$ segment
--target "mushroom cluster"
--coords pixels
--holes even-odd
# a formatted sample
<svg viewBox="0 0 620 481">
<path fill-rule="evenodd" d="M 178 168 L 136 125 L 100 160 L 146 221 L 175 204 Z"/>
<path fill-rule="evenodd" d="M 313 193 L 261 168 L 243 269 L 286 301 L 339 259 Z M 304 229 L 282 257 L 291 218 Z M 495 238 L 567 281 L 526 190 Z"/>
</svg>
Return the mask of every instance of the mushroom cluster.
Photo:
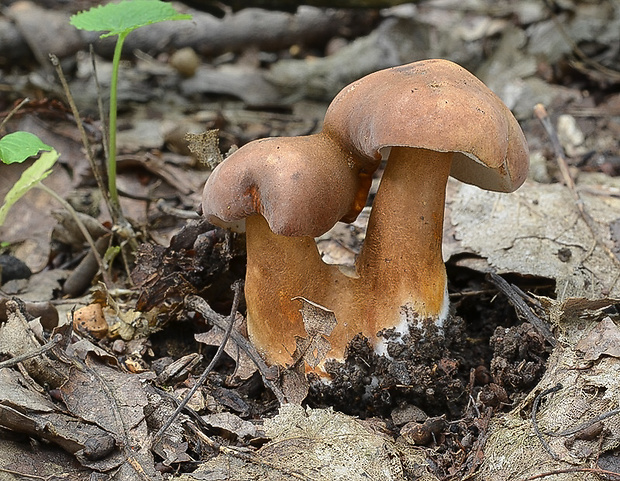
<svg viewBox="0 0 620 481">
<path fill-rule="evenodd" d="M 375 72 L 347 86 L 329 105 L 321 133 L 298 137 L 270 138 L 251 142 L 233 153 L 212 172 L 204 188 L 202 207 L 207 220 L 220 225 L 245 220 L 247 243 L 247 270 L 245 288 L 249 337 L 268 363 L 290 367 L 295 361 L 296 337 L 307 337 L 300 311 L 300 297 L 333 311 L 338 323 L 328 338 L 331 348 L 327 357 L 342 361 L 348 342 L 360 333 L 368 338 L 379 354 L 386 351 L 379 332 L 390 329 L 392 333 L 406 334 L 410 325 L 425 321 L 440 326 L 449 314 L 446 271 L 442 256 L 442 237 L 446 185 L 449 176 L 491 191 L 512 192 L 524 182 L 529 165 L 527 143 L 517 121 L 502 101 L 477 78 L 457 64 L 444 60 L 427 60 Z M 352 273 L 322 261 L 314 238 L 328 231 L 337 221 L 352 222 L 364 207 L 374 172 L 384 159 L 387 163 L 371 210 L 365 241 Z"/>
</svg>

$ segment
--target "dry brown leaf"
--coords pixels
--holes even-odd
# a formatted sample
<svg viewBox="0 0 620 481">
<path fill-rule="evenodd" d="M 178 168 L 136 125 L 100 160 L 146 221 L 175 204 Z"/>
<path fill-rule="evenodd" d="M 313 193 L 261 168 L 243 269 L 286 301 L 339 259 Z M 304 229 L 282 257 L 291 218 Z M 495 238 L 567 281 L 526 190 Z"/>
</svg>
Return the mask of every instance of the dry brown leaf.
<svg viewBox="0 0 620 481">
<path fill-rule="evenodd" d="M 607 252 L 597 244 L 577 208 L 569 190 L 561 184 L 543 184 L 527 181 L 516 193 L 506 194 L 485 191 L 476 187 L 451 181 L 444 249 L 446 257 L 469 253 L 483 257 L 482 266 L 471 262 L 471 257 L 461 256 L 458 264 L 474 268 L 551 278 L 556 281 L 556 294 L 561 301 L 573 297 L 595 298 L 606 297 L 620 297 L 620 283 L 618 277 L 617 261 L 611 260 Z M 620 211 L 620 198 L 604 192 L 612 192 L 620 186 L 620 179 L 590 173 L 580 175 L 578 180 L 585 209 L 598 227 L 597 236 L 607 247 L 613 248 L 609 225 L 617 219 Z M 593 193 L 585 189 L 589 184 L 596 185 L 600 193 Z"/>
<path fill-rule="evenodd" d="M 620 330 L 610 317 L 606 317 L 595 326 L 588 335 L 580 340 L 576 345 L 576 349 L 584 353 L 584 359 L 590 361 L 594 361 L 598 359 L 603 355 L 615 357 L 620 357 Z"/>
<path fill-rule="evenodd" d="M 281 407 L 278 415 L 264 422 L 265 434 L 272 440 L 252 455 L 232 456 L 230 450 L 204 463 L 190 476 L 180 478 L 184 480 L 199 479 L 226 479 L 230 481 L 245 481 L 249 479 L 267 479 L 274 481 L 309 479 L 316 481 L 345 481 L 366 479 L 378 481 L 397 481 L 407 479 L 416 479 L 422 481 L 437 481 L 436 477 L 431 474 L 424 455 L 410 447 L 394 442 L 392 438 L 379 433 L 353 417 L 327 409 L 309 409 L 289 404 Z"/>
<path fill-rule="evenodd" d="M 298 365 L 282 371 L 280 378 L 280 387 L 287 401 L 288 402 L 295 405 L 301 405 L 301 404 L 307 396 L 309 392 L 309 383 L 304 373 L 304 369 L 303 365 Z"/>
<path fill-rule="evenodd" d="M 257 427 L 249 421 L 244 420 L 235 414 L 227 412 L 222 412 L 220 413 L 215 413 L 202 416 L 203 420 L 212 427 L 223 430 L 230 434 L 234 435 L 241 440 L 253 438 L 257 436 L 258 432 Z"/>
<path fill-rule="evenodd" d="M 475 479 L 481 481 L 500 481 L 508 479 L 525 479 L 554 471 L 590 466 L 591 456 L 614 452 L 620 445 L 620 415 L 614 412 L 618 407 L 620 395 L 620 360 L 613 356 L 602 356 L 587 362 L 577 348 L 578 344 L 591 345 L 594 330 L 598 328 L 603 331 L 610 327 L 608 323 L 602 324 L 605 315 L 601 313 L 597 319 L 592 315 L 603 307 L 601 300 L 589 301 L 580 298 L 574 302 L 561 302 L 551 301 L 550 316 L 558 328 L 558 343 L 548 361 L 548 367 L 537 387 L 518 405 L 510 413 L 494 418 L 491 422 L 484 450 L 485 457 Z M 559 386 L 559 390 L 545 396 L 536 413 L 536 420 L 543 440 L 548 443 L 549 449 L 555 455 L 556 460 L 543 447 L 540 440 L 534 433 L 531 417 L 532 406 L 535 399 L 542 391 Z M 600 436 L 579 436 L 599 418 L 603 426 Z M 596 475 L 576 475 L 565 479 L 595 479 Z M 614 305 L 613 301 L 607 300 L 607 307 Z"/>
<path fill-rule="evenodd" d="M 256 366 L 247 354 L 235 344 L 235 342 L 229 339 L 225 346 L 224 351 L 230 358 L 234 360 L 236 364 L 236 368 L 233 376 L 243 380 L 250 378 L 256 371 Z M 215 326 L 206 333 L 200 333 L 195 335 L 195 340 L 204 344 L 218 347 L 222 342 L 224 338 L 224 331 Z M 242 333 L 245 331 L 243 316 L 236 314 L 234 329 Z"/>
</svg>

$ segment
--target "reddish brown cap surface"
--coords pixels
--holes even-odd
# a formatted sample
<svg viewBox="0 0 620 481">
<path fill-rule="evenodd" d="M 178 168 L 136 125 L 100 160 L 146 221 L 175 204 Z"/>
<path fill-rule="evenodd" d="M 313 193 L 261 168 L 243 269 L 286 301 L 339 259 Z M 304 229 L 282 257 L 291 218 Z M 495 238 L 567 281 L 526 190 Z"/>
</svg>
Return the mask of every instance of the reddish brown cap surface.
<svg viewBox="0 0 620 481">
<path fill-rule="evenodd" d="M 274 233 L 290 236 L 318 236 L 326 232 L 339 220 L 353 221 L 364 205 L 371 181 L 370 175 L 363 174 L 347 153 L 325 136 L 319 134 L 309 136 L 290 138 L 270 138 L 251 142 L 235 152 L 216 168 L 210 176 L 203 191 L 203 214 L 212 222 L 222 221 L 229 223 L 257 214 L 264 215 Z"/>
<path fill-rule="evenodd" d="M 436 59 L 417 62 L 376 72 L 353 83 L 341 91 L 331 104 L 325 117 L 324 130 L 342 142 L 345 147 L 365 157 L 377 159 L 389 157 L 389 147 L 397 146 L 421 148 L 444 152 L 455 152 L 451 175 L 460 180 L 490 190 L 510 192 L 519 187 L 526 178 L 529 164 L 527 143 L 517 121 L 502 101 L 478 79 L 463 68 L 447 60 Z"/>
<path fill-rule="evenodd" d="M 207 181 L 203 194 L 203 213 L 210 221 L 231 223 L 259 213 L 266 218 L 274 233 L 291 236 L 318 236 L 327 231 L 339 220 L 352 221 L 364 206 L 373 171 L 395 146 L 427 149 L 442 152 L 454 152 L 451 175 L 460 180 L 490 190 L 509 192 L 519 187 L 526 178 L 529 162 L 526 140 L 514 116 L 498 97 L 478 79 L 462 67 L 445 60 L 426 60 L 373 73 L 353 83 L 341 91 L 328 108 L 322 133 L 303 137 L 263 139 L 249 143 L 234 153 L 215 169 Z"/>
</svg>

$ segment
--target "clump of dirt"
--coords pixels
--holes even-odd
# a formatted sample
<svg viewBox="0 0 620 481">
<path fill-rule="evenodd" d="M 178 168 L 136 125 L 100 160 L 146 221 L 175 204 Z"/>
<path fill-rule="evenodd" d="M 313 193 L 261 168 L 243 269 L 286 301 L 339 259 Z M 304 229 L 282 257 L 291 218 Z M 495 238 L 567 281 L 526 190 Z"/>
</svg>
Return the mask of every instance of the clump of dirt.
<svg viewBox="0 0 620 481">
<path fill-rule="evenodd" d="M 512 401 L 517 401 L 531 389 L 535 386 L 544 372 L 550 349 L 541 334 L 537 332 L 531 324 L 524 323 L 510 328 L 497 327 L 489 342 L 494 354 L 490 364 L 490 372 L 494 382 L 505 390 Z"/>
<path fill-rule="evenodd" d="M 389 330 L 380 333 L 386 341 L 389 358 L 377 355 L 365 336 L 358 336 L 350 343 L 344 363 L 328 361 L 325 368 L 332 378 L 329 384 L 315 378 L 310 379 L 310 391 L 307 402 L 320 407 L 331 406 L 346 413 L 364 418 L 377 416 L 388 419 L 396 407 L 404 405 L 416 406 L 429 416 L 445 416 L 449 419 L 462 419 L 473 401 L 480 408 L 507 409 L 532 389 L 543 374 L 550 349 L 541 335 L 528 323 L 520 323 L 514 315 L 506 317 L 502 312 L 511 308 L 497 299 L 494 305 L 488 304 L 487 314 L 477 309 L 475 318 L 465 320 L 458 315 L 450 316 L 441 332 L 429 319 L 411 326 L 408 334 L 401 339 Z"/>
<path fill-rule="evenodd" d="M 333 379 L 329 385 L 318 379 L 311 380 L 309 403 L 324 406 L 331 405 L 338 410 L 361 417 L 379 416 L 387 418 L 394 407 L 404 402 L 416 405 L 430 415 L 438 415 L 448 413 L 452 416 L 458 416 L 467 402 L 466 388 L 472 363 L 461 355 L 466 338 L 463 320 L 454 315 L 445 322 L 443 333 L 429 320 L 411 326 L 408 334 L 399 339 L 389 330 L 381 333 L 385 340 L 390 358 L 378 355 L 364 336 L 358 336 L 350 343 L 344 363 L 331 361 L 326 364 L 326 369 Z"/>
</svg>

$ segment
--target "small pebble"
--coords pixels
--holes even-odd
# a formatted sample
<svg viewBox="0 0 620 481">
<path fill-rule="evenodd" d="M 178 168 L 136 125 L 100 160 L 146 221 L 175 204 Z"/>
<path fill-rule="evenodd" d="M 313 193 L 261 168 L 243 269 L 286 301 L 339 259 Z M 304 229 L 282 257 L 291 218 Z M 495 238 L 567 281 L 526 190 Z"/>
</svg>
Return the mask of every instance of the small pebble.
<svg viewBox="0 0 620 481">
<path fill-rule="evenodd" d="M 190 47 L 185 47 L 174 52 L 171 56 L 169 61 L 170 65 L 184 77 L 188 78 L 194 76 L 197 69 L 200 64 L 200 59 L 194 50 Z"/>
</svg>

